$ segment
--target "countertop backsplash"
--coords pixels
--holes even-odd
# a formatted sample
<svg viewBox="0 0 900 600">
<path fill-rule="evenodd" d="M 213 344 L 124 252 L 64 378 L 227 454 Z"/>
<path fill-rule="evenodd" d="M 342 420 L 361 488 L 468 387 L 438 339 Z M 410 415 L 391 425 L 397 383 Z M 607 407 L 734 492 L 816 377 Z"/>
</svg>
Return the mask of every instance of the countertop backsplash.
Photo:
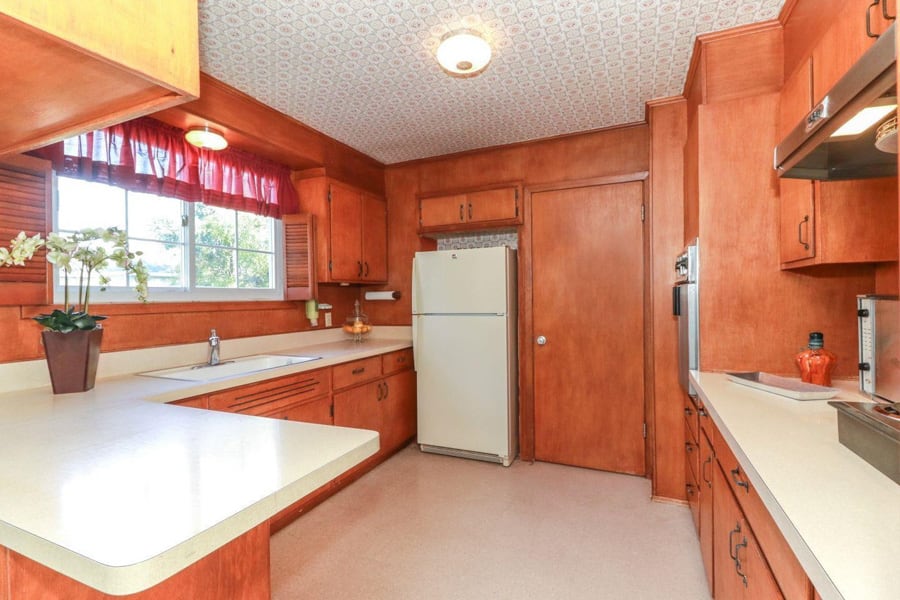
<svg viewBox="0 0 900 600">
<path fill-rule="evenodd" d="M 437 240 L 437 250 L 452 250 L 506 246 L 517 250 L 518 243 L 518 237 L 516 232 L 512 230 L 498 230 L 500 231 L 463 234 L 459 234 L 454 236 L 442 237 Z"/>
</svg>

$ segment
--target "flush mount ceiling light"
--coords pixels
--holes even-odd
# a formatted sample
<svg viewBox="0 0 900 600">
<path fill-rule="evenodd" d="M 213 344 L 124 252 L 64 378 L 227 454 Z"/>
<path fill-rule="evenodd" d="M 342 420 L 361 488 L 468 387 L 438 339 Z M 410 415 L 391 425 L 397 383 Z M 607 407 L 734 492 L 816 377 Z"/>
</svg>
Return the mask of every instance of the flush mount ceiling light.
<svg viewBox="0 0 900 600">
<path fill-rule="evenodd" d="M 205 148 L 211 150 L 223 150 L 228 146 L 228 142 L 220 131 L 206 126 L 196 126 L 188 129 L 185 134 L 185 138 L 187 142 L 199 148 Z"/>
<path fill-rule="evenodd" d="M 437 50 L 436 57 L 442 68 L 449 74 L 456 77 L 472 77 L 481 73 L 487 66 L 491 59 L 491 48 L 485 39 L 477 32 L 465 29 L 450 32 L 444 35 Z"/>
</svg>

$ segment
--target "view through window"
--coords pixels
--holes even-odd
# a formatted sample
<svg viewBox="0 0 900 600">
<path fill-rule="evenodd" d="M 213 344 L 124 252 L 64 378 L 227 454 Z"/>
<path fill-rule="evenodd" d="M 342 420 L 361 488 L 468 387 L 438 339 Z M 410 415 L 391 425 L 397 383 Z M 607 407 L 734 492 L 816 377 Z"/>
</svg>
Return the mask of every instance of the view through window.
<svg viewBox="0 0 900 600">
<path fill-rule="evenodd" d="M 280 223 L 273 218 L 150 194 L 128 191 L 118 187 L 59 176 L 54 230 L 66 233 L 86 228 L 115 227 L 127 231 L 130 250 L 143 252 L 141 257 L 149 271 L 150 296 L 152 300 L 222 300 L 281 299 L 281 255 L 275 251 L 280 245 Z M 128 289 L 133 283 L 125 272 L 111 268 L 104 272 L 111 279 L 106 291 L 94 299 L 101 302 L 134 301 Z M 56 287 L 61 288 L 62 276 L 59 272 Z"/>
</svg>

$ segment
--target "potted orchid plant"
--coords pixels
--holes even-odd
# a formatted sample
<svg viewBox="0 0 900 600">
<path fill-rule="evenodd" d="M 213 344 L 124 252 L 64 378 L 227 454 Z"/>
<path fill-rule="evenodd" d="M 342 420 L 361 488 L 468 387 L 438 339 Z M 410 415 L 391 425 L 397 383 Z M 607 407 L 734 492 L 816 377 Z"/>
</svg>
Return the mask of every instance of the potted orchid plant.
<svg viewBox="0 0 900 600">
<path fill-rule="evenodd" d="M 52 231 L 44 240 L 39 234 L 29 236 L 21 231 L 10 243 L 10 248 L 0 248 L 0 266 L 23 266 L 42 246 L 47 248 L 46 259 L 63 273 L 64 309 L 54 309 L 50 314 L 41 314 L 33 318 L 44 328 L 42 336 L 54 393 L 86 391 L 92 388 L 95 380 L 103 331 L 99 323 L 107 317 L 89 314 L 92 277 L 96 276 L 101 290 L 105 290 L 110 280 L 102 271 L 112 264 L 134 276 L 136 293 L 140 301 L 147 302 L 148 271 L 140 258 L 141 252 L 129 252 L 126 232 L 113 228 L 90 228 L 64 235 Z M 77 293 L 73 298 L 70 292 L 70 280 L 77 269 L 78 282 Z"/>
</svg>

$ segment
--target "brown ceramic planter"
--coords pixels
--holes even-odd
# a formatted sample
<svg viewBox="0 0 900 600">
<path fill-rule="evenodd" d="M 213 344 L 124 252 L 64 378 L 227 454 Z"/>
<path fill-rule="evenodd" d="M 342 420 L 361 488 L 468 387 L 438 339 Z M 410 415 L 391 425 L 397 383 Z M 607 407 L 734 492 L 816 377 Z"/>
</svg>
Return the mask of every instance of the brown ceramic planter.
<svg viewBox="0 0 900 600">
<path fill-rule="evenodd" d="M 42 331 L 42 339 L 54 394 L 59 394 L 88 391 L 94 387 L 99 358 L 103 330 L 99 328 L 90 331 L 78 330 L 67 333 L 52 331 Z"/>
</svg>

